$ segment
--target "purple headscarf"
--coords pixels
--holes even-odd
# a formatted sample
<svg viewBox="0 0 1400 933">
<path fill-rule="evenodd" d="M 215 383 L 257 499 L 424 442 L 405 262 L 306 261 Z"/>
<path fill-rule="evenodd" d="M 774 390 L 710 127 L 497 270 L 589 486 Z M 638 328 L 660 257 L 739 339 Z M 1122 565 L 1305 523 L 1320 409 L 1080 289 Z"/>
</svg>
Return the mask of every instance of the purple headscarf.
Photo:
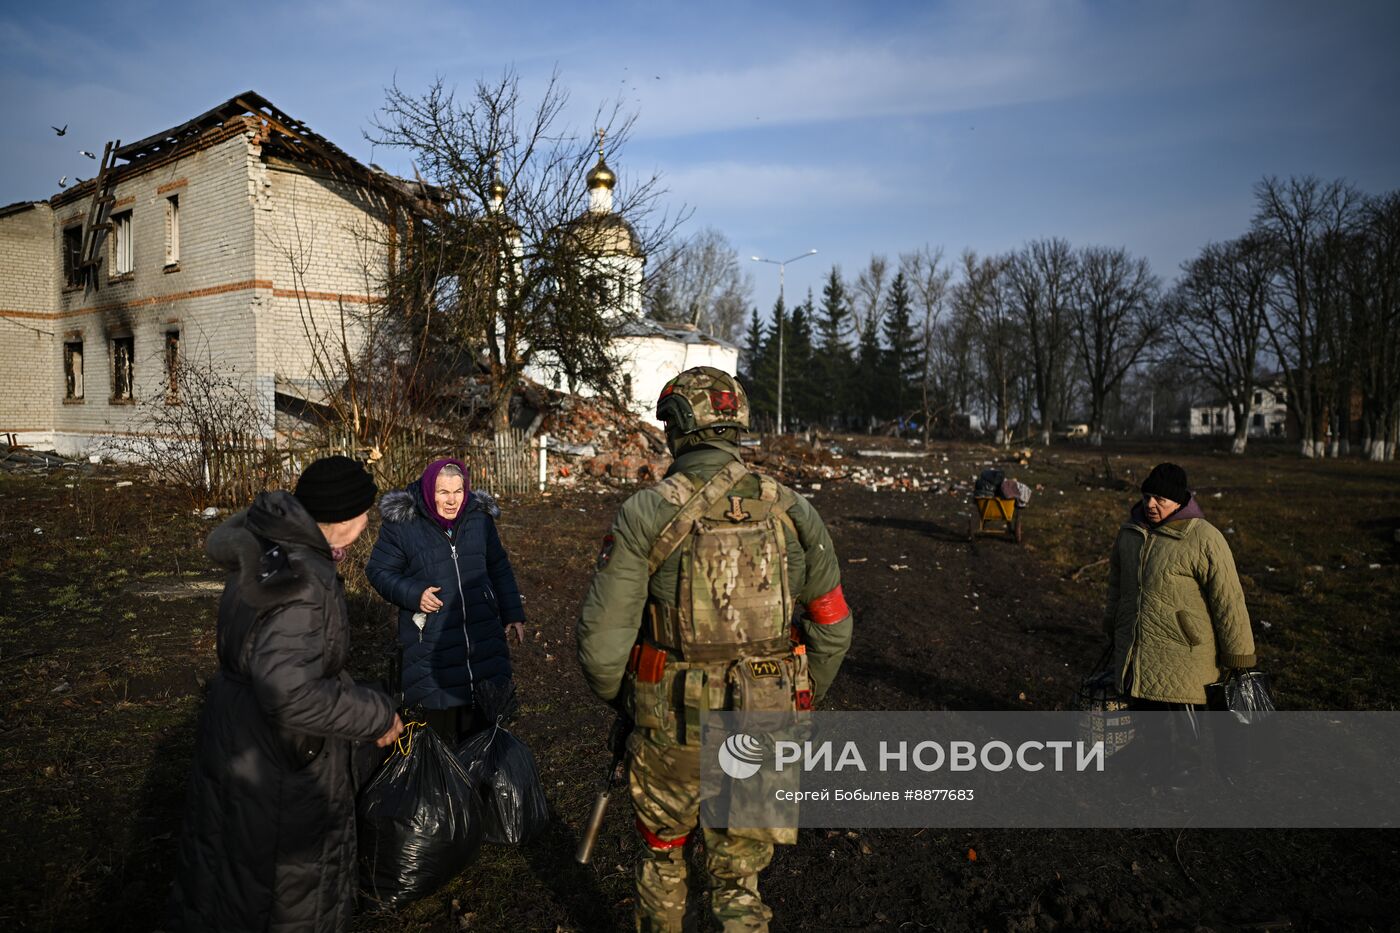
<svg viewBox="0 0 1400 933">
<path fill-rule="evenodd" d="M 461 471 L 463 476 L 464 500 L 456 518 L 460 518 L 466 506 L 466 496 L 470 493 L 469 471 L 463 462 L 455 458 L 444 458 L 432 462 L 425 470 L 420 481 L 420 488 L 429 514 L 439 526 L 445 530 L 451 530 L 457 519 L 447 519 L 438 514 L 435 502 L 435 485 L 439 474 L 446 465 L 456 465 Z"/>
</svg>

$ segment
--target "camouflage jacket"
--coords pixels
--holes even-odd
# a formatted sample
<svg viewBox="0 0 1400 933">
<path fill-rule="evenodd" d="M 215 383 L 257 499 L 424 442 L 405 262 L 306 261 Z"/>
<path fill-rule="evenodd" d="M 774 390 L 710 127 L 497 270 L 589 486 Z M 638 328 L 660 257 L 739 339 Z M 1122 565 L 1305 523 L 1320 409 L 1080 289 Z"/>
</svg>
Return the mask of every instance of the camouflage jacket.
<svg viewBox="0 0 1400 933">
<path fill-rule="evenodd" d="M 680 553 L 673 553 L 652 576 L 648 574 L 648 559 L 655 539 L 679 510 L 679 504 L 668 500 L 657 486 L 636 493 L 621 506 L 598 558 L 596 572 L 582 606 L 577 632 L 579 662 L 592 691 L 606 701 L 613 701 L 619 693 L 629 655 L 643 624 L 643 611 L 648 597 L 673 605 L 677 597 Z M 816 700 L 825 693 L 850 645 L 854 624 L 841 596 L 839 566 L 831 539 L 815 509 L 804 497 L 780 485 L 780 499 L 797 531 L 797 540 L 789 541 L 787 559 L 791 590 L 796 601 L 809 607 L 801 626 Z M 719 442 L 680 453 L 666 476 L 683 473 L 699 486 L 741 454 L 736 446 Z M 759 481 L 752 475 L 741 480 L 734 492 L 756 496 Z"/>
</svg>

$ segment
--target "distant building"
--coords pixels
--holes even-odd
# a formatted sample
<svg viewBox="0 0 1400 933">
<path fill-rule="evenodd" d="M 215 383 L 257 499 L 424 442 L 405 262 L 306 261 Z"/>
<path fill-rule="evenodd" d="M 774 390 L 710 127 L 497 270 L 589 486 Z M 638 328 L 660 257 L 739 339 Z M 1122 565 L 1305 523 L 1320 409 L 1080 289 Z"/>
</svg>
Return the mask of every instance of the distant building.
<svg viewBox="0 0 1400 933">
<path fill-rule="evenodd" d="M 1280 375 L 1272 374 L 1261 378 L 1253 393 L 1250 406 L 1248 436 L 1285 438 L 1290 434 L 1289 421 L 1288 390 Z M 1233 436 L 1235 432 L 1234 414 L 1228 403 L 1220 399 L 1214 399 L 1205 403 L 1191 406 L 1188 422 L 1188 434 L 1193 437 L 1202 436 Z"/>
<path fill-rule="evenodd" d="M 605 278 L 615 286 L 612 306 L 604 311 L 617 324 L 612 349 L 621 370 L 623 395 L 632 413 L 660 427 L 655 417 L 655 402 L 666 382 L 687 368 L 706 364 L 736 375 L 738 368 L 738 347 L 688 324 L 661 322 L 645 318 L 642 313 L 642 285 L 646 259 L 635 231 L 624 218 L 613 211 L 613 190 L 617 177 L 599 152 L 599 160 L 587 175 L 589 207 L 571 223 Z M 525 374 L 537 383 L 590 396 L 593 392 L 585 386 L 570 386 L 558 362 L 549 355 L 540 354 L 526 367 Z"/>
<path fill-rule="evenodd" d="M 20 442 L 79 455 L 116 436 L 139 434 L 144 426 L 137 402 L 168 394 L 169 376 L 182 359 L 196 358 L 213 371 L 246 381 L 269 425 L 274 421 L 280 393 L 307 386 L 314 373 L 307 324 L 330 330 L 341 306 L 368 303 L 366 268 L 390 261 L 385 248 L 405 210 L 425 189 L 361 164 L 255 93 L 246 92 L 185 123 L 118 149 L 99 166 L 100 174 L 45 200 L 0 208 L 0 367 L 0 431 L 16 433 Z"/>
</svg>

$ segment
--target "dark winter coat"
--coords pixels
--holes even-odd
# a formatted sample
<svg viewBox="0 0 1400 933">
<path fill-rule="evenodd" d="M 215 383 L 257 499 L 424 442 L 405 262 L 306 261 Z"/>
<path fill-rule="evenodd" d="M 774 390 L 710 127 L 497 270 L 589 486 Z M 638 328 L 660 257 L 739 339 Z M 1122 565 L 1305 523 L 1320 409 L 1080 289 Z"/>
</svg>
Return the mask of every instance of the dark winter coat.
<svg viewBox="0 0 1400 933">
<path fill-rule="evenodd" d="M 1221 679 L 1227 669 L 1252 667 L 1256 662 L 1255 648 L 1244 597 L 1231 552 L 1222 534 L 1208 522 L 1194 497 L 1159 525 L 1150 526 L 1139 502 L 1120 529 L 1110 560 L 1109 588 L 1103 627 L 1114 643 L 1114 668 L 1118 677 L 1118 689 L 1138 698 L 1168 703 L 1205 704 L 1205 685 Z"/>
<path fill-rule="evenodd" d="M 471 490 L 450 534 L 430 518 L 418 481 L 403 490 L 384 495 L 379 506 L 384 520 L 365 572 L 380 596 L 399 607 L 399 642 L 403 650 L 402 684 L 405 705 L 437 710 L 473 704 L 473 683 L 509 680 L 511 667 L 504 625 L 525 620 L 522 601 L 510 563 L 493 522 L 500 510 L 489 495 Z M 421 633 L 414 621 L 424 589 L 436 585 L 442 608 L 427 615 Z"/>
<path fill-rule="evenodd" d="M 229 572 L 219 610 L 217 634 L 219 669 L 210 683 L 199 727 L 172 900 L 171 929 L 191 931 L 341 931 L 349 929 L 356 878 L 355 793 L 351 742 L 372 740 L 389 730 L 395 711 L 387 694 L 354 683 L 344 669 L 349 655 L 349 631 L 343 590 L 328 545 L 314 521 L 290 493 L 262 493 L 249 509 L 232 517 L 211 534 L 205 547 L 210 557 Z"/>
</svg>

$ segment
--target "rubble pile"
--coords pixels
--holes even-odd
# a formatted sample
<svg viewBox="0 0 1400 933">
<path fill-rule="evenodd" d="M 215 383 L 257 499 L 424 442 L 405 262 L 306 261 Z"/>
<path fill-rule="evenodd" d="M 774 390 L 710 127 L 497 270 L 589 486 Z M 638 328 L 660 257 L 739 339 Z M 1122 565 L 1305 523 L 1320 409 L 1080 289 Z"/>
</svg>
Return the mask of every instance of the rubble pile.
<svg viewBox="0 0 1400 933">
<path fill-rule="evenodd" d="M 549 485 L 571 486 L 587 480 L 622 482 L 651 482 L 661 478 L 670 462 L 662 432 L 629 412 L 619 411 L 603 399 L 561 395 L 544 415 L 538 430 L 549 436 Z"/>
<path fill-rule="evenodd" d="M 50 451 L 38 451 L 22 446 L 12 446 L 0 443 L 0 471 L 17 474 L 44 475 L 58 468 L 78 469 L 89 465 L 60 456 Z"/>
</svg>

